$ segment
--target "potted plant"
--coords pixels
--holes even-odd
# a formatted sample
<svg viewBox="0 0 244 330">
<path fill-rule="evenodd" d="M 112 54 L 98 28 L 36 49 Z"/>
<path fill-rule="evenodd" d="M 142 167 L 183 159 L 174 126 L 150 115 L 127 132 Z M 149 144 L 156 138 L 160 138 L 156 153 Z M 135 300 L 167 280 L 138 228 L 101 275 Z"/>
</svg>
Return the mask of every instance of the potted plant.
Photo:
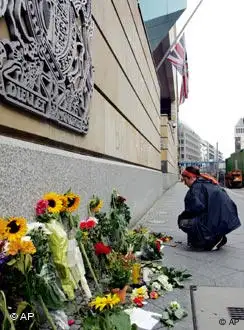
<svg viewBox="0 0 244 330">
<path fill-rule="evenodd" d="M 124 261 L 123 257 L 120 256 L 115 253 L 114 252 L 111 259 L 110 268 L 110 277 L 109 286 L 113 293 L 117 293 L 120 298 L 121 302 L 123 303 L 125 302 L 126 294 L 130 280 L 131 276 L 131 265 L 126 264 Z"/>
</svg>

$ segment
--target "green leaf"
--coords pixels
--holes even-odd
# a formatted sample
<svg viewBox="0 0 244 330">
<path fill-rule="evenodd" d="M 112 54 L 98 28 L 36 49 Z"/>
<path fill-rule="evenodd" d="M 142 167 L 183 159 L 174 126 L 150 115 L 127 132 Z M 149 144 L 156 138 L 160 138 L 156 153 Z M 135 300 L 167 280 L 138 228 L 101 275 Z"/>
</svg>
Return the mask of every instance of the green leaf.
<svg viewBox="0 0 244 330">
<path fill-rule="evenodd" d="M 7 263 L 8 266 L 11 266 L 15 264 L 17 260 L 15 259 L 13 259 L 8 262 Z"/>
<path fill-rule="evenodd" d="M 29 303 L 25 301 L 22 301 L 18 304 L 16 314 L 19 315 L 23 313 L 23 312 L 29 304 Z"/>
<path fill-rule="evenodd" d="M 132 324 L 131 329 L 132 330 L 137 330 L 138 328 L 136 324 Z"/>
<path fill-rule="evenodd" d="M 86 318 L 85 319 L 83 325 L 83 329 L 86 330 L 99 330 L 101 329 L 99 325 L 100 321 L 100 317 L 99 316 L 93 317 L 94 316 L 90 316 Z"/>
<path fill-rule="evenodd" d="M 184 286 L 182 282 L 179 282 L 181 281 L 177 278 L 175 278 L 173 279 L 174 283 L 172 284 L 177 284 L 175 285 L 179 288 L 184 288 Z"/>
<path fill-rule="evenodd" d="M 181 319 L 184 317 L 184 310 L 180 308 L 181 309 L 177 309 L 174 313 L 175 317 L 180 320 Z"/>
<path fill-rule="evenodd" d="M 169 307 L 167 307 L 166 310 L 171 318 L 172 314 L 173 316 L 173 312 L 171 308 Z"/>
<path fill-rule="evenodd" d="M 113 325 L 114 326 L 116 330 L 131 330 L 130 318 L 128 314 L 127 314 L 123 311 L 119 311 L 119 312 L 111 314 L 110 317 L 111 325 Z"/>
<path fill-rule="evenodd" d="M 165 311 L 165 312 L 162 313 L 162 320 L 168 320 L 169 318 L 169 313 Z"/>
<path fill-rule="evenodd" d="M 19 270 L 22 274 L 25 274 L 25 266 L 23 260 L 20 259 L 18 260 L 17 261 L 14 265 L 15 268 Z"/>
<path fill-rule="evenodd" d="M 14 330 L 16 330 L 12 319 L 11 318 L 9 314 L 7 304 L 5 295 L 3 291 L 0 291 L 0 310 L 2 311 L 3 315 L 2 325 L 2 329 L 4 330 L 7 328 L 5 327 L 6 323 L 8 327 L 7 329 Z M 10 324 L 10 328 L 9 326 Z"/>
<path fill-rule="evenodd" d="M 173 320 L 170 319 L 163 322 L 169 327 L 174 327 L 174 323 Z"/>
<path fill-rule="evenodd" d="M 27 274 L 30 270 L 32 266 L 32 258 L 30 254 L 26 254 L 24 260 L 24 265 L 25 271 Z"/>
</svg>

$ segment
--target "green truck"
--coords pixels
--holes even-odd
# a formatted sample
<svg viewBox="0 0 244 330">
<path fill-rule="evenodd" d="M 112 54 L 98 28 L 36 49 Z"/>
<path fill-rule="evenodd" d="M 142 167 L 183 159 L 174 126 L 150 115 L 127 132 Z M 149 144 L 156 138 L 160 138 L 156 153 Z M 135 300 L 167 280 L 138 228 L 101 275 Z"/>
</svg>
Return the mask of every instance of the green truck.
<svg viewBox="0 0 244 330">
<path fill-rule="evenodd" d="M 226 159 L 226 168 L 225 183 L 226 187 L 231 188 L 240 188 L 244 186 L 244 149 L 239 152 L 233 153 L 230 157 Z"/>
</svg>

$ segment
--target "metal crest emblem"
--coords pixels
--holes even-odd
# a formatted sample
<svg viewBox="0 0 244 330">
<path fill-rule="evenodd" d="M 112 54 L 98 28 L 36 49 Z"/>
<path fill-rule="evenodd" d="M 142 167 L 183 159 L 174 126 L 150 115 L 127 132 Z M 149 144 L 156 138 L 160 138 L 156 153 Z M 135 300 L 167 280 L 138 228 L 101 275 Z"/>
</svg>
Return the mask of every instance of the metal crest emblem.
<svg viewBox="0 0 244 330">
<path fill-rule="evenodd" d="M 23 109 L 42 116 L 70 129 L 83 133 L 88 133 L 89 117 L 89 106 L 93 90 L 93 70 L 90 52 L 90 43 L 93 32 L 93 23 L 91 13 L 91 0 L 0 0 L 0 17 L 4 15 L 10 35 L 10 40 L 0 40 L 0 98 L 6 102 Z"/>
</svg>

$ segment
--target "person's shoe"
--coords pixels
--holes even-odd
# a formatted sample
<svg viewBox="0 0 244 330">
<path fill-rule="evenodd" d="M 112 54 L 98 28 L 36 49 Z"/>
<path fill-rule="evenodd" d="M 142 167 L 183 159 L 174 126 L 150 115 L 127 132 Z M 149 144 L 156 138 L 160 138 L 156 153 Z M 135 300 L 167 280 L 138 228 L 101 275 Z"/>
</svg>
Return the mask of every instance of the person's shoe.
<svg viewBox="0 0 244 330">
<path fill-rule="evenodd" d="M 212 247 L 211 251 L 218 250 L 224 245 L 227 243 L 227 238 L 228 237 L 224 236 L 219 240 L 218 240 L 214 246 Z"/>
</svg>

